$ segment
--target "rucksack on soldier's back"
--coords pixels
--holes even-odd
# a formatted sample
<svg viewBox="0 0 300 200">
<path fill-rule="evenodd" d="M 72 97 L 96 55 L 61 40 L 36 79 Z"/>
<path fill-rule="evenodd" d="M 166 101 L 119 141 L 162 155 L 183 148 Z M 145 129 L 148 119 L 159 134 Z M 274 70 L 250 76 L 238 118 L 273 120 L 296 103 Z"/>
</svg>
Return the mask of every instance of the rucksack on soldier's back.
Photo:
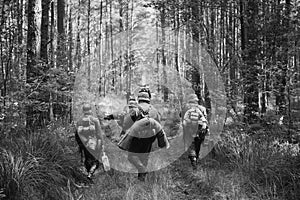
<svg viewBox="0 0 300 200">
<path fill-rule="evenodd" d="M 202 113 L 200 109 L 195 107 L 193 108 L 189 108 L 191 109 L 187 110 L 186 115 L 188 116 L 185 116 L 185 121 L 186 119 L 187 124 L 198 125 L 199 120 L 201 119 Z"/>
<path fill-rule="evenodd" d="M 88 141 L 84 142 L 87 148 L 88 148 L 91 150 L 96 150 L 97 146 L 97 142 L 96 131 L 95 123 L 91 120 L 89 116 L 85 117 L 83 117 L 77 124 L 77 132 L 82 142 L 83 141 L 85 140 L 82 138 L 86 138 L 87 140 Z"/>
</svg>

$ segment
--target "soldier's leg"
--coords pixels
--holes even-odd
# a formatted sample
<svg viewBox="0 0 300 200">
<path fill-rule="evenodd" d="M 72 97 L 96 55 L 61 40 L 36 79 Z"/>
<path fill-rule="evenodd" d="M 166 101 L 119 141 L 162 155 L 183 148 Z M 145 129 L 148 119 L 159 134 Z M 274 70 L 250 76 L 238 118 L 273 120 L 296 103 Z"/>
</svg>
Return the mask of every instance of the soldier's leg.
<svg viewBox="0 0 300 200">
<path fill-rule="evenodd" d="M 85 150 L 85 166 L 88 173 L 88 178 L 91 178 L 95 171 L 95 170 L 99 168 L 100 162 L 87 150 Z"/>
<path fill-rule="evenodd" d="M 87 149 L 84 149 L 84 158 L 85 156 L 84 163 L 85 167 L 87 172 L 89 172 L 92 166 L 92 164 L 91 155 Z"/>
<path fill-rule="evenodd" d="M 197 161 L 199 157 L 199 155 L 201 144 L 201 139 L 198 137 L 196 137 L 195 140 L 195 151 Z"/>
<path fill-rule="evenodd" d="M 191 162 L 191 164 L 194 170 L 195 169 L 197 168 L 196 162 L 197 160 L 196 151 L 196 144 L 195 146 L 196 142 L 196 138 L 194 138 L 194 141 L 192 143 L 190 147 L 189 154 L 189 158 Z"/>
<path fill-rule="evenodd" d="M 200 129 L 198 135 L 199 137 L 197 138 L 196 147 L 196 155 L 198 161 L 200 151 L 201 149 L 201 144 L 204 142 L 205 138 L 206 132 L 199 128 Z"/>
<path fill-rule="evenodd" d="M 144 167 L 143 171 L 139 172 L 138 175 L 138 179 L 141 181 L 145 181 L 146 176 L 148 172 L 146 171 L 147 169 L 148 162 L 149 158 L 149 154 L 145 154 L 147 153 L 143 154 L 138 155 L 138 156 Z"/>
<path fill-rule="evenodd" d="M 141 176 L 145 176 L 146 168 L 145 163 L 144 165 L 143 161 L 145 162 L 141 156 L 143 156 L 138 154 L 132 153 L 128 153 L 128 161 L 131 163 L 137 168 L 138 172 L 138 177 L 140 178 Z"/>
</svg>

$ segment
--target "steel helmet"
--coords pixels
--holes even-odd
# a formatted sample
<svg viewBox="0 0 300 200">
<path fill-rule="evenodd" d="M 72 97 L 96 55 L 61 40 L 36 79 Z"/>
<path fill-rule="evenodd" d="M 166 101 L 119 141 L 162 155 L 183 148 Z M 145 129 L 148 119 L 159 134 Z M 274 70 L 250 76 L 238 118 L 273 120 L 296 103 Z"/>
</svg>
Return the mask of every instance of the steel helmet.
<svg viewBox="0 0 300 200">
<path fill-rule="evenodd" d="M 129 103 L 129 107 L 136 107 L 137 106 L 137 102 L 134 96 L 132 96 L 129 98 L 128 105 Z"/>
<path fill-rule="evenodd" d="M 150 103 L 150 100 L 149 93 L 147 92 L 141 91 L 143 92 L 139 92 L 138 95 L 138 101 L 142 101 L 140 100 L 145 101 Z"/>
<path fill-rule="evenodd" d="M 85 103 L 82 108 L 83 113 L 86 114 L 91 114 L 92 112 L 92 108 L 90 104 L 86 103 Z"/>
<path fill-rule="evenodd" d="M 188 101 L 188 103 L 198 103 L 199 101 L 199 100 L 196 94 L 190 94 L 187 99 Z"/>
</svg>

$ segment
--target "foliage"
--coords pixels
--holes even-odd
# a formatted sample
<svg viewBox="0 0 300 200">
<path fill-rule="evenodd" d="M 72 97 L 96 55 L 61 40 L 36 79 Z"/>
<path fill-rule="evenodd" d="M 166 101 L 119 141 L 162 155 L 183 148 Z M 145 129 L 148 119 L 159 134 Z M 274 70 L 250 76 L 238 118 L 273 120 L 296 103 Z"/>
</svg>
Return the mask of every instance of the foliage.
<svg viewBox="0 0 300 200">
<path fill-rule="evenodd" d="M 288 134 L 287 129 L 278 129 L 278 126 L 268 127 L 258 126 L 254 128 L 248 125 L 240 123 L 227 127 L 222 140 L 218 145 L 218 155 L 222 162 L 226 162 L 226 166 L 231 169 L 240 173 L 245 180 L 245 190 L 250 196 L 254 195 L 262 199 L 298 199 L 300 195 L 299 191 L 300 185 L 299 177 L 300 171 L 298 167 L 300 164 L 300 148 L 298 143 L 294 144 L 289 142 L 284 135 Z"/>
<path fill-rule="evenodd" d="M 67 199 L 65 192 L 69 189 L 65 187 L 69 181 L 71 184 L 71 188 L 74 188 L 74 183 L 77 181 L 86 181 L 86 179 L 78 168 L 79 164 L 79 159 L 76 155 L 77 146 L 66 137 L 68 129 L 63 130 L 55 129 L 50 132 L 50 127 L 48 130 L 45 130 L 4 140 L 0 142 L 4 144 L 1 149 L 0 164 L 0 188 L 2 189 L 2 193 L 9 199 Z"/>
</svg>

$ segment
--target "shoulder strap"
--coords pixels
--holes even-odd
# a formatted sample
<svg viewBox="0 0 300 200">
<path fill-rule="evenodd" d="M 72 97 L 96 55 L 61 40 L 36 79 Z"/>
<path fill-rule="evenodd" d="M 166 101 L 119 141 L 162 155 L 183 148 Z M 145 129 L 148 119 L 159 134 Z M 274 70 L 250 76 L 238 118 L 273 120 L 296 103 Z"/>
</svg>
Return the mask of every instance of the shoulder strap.
<svg viewBox="0 0 300 200">
<path fill-rule="evenodd" d="M 143 116 L 145 116 L 149 115 L 149 113 L 151 105 L 149 107 L 147 110 L 144 110 L 139 104 L 138 106 L 139 112 L 141 112 Z"/>
</svg>

